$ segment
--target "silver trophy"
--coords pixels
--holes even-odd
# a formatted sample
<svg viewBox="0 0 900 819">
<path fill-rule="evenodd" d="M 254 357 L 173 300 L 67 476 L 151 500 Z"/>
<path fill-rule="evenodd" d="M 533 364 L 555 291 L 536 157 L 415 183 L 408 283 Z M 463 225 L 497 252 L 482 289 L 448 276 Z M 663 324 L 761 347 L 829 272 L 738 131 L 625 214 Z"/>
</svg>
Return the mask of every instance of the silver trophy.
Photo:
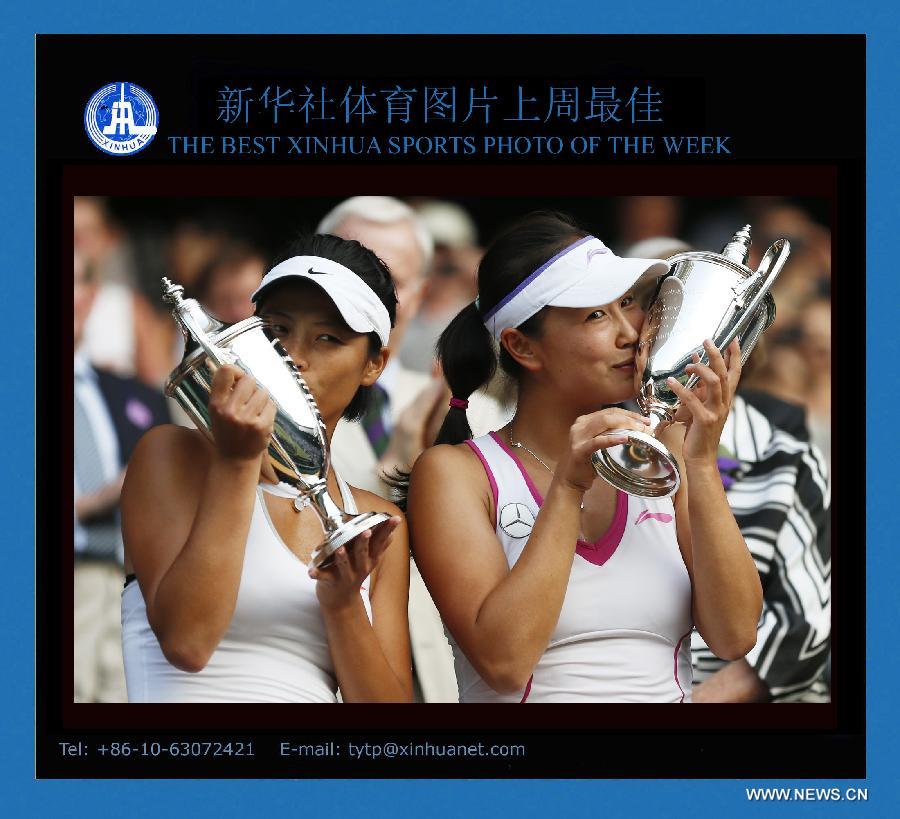
<svg viewBox="0 0 900 819">
<path fill-rule="evenodd" d="M 591 458 L 596 473 L 621 491 L 641 497 L 668 497 L 678 490 L 681 480 L 677 461 L 655 435 L 672 423 L 681 401 L 667 384 L 665 379 L 673 377 L 690 389 L 698 383 L 698 377 L 685 372 L 685 367 L 693 362 L 692 355 L 697 352 L 702 363 L 709 364 L 702 342 L 710 338 L 721 352 L 737 337 L 744 362 L 763 332 L 775 317 L 775 305 L 770 289 L 789 256 L 791 244 L 783 238 L 770 245 L 755 273 L 745 265 L 750 247 L 750 225 L 745 225 L 718 254 L 709 252 L 685 252 L 669 257 L 670 272 L 661 280 L 641 331 L 634 370 L 640 381 L 637 401 L 642 414 L 650 419 L 650 433 L 623 430 L 617 432 L 629 435 L 626 443 L 597 451 Z"/>
<path fill-rule="evenodd" d="M 316 568 L 329 565 L 335 551 L 363 532 L 389 519 L 385 513 L 368 512 L 354 516 L 344 513 L 334 502 L 326 489 L 330 458 L 326 429 L 313 396 L 296 366 L 282 345 L 267 329 L 266 322 L 255 316 L 228 326 L 209 315 L 196 300 L 182 298 L 184 288 L 163 277 L 163 300 L 173 307 L 172 314 L 185 336 L 185 354 L 182 362 L 170 375 L 166 384 L 166 394 L 175 398 L 198 428 L 212 440 L 208 402 L 213 375 L 219 367 L 228 364 L 236 366 L 254 378 L 269 394 L 278 409 L 267 454 L 281 487 L 295 496 L 294 506 L 298 511 L 310 504 L 321 520 L 326 539 L 313 551 L 309 565 Z"/>
</svg>

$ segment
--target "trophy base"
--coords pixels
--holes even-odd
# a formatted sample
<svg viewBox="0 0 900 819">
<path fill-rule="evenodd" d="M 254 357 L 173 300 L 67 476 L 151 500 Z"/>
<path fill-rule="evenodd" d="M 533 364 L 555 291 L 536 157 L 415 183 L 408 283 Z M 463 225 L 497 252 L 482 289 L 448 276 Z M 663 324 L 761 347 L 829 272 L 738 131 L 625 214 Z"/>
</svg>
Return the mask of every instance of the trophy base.
<svg viewBox="0 0 900 819">
<path fill-rule="evenodd" d="M 330 534 L 328 538 L 313 551 L 309 564 L 309 568 L 325 568 L 332 562 L 335 551 L 340 547 L 347 544 L 360 534 L 388 520 L 390 516 L 384 513 L 372 512 L 366 512 L 353 517 L 349 517 L 341 526 Z"/>
<path fill-rule="evenodd" d="M 680 487 L 680 471 L 676 460 L 664 445 L 650 434 L 629 430 L 619 430 L 618 433 L 627 434 L 629 439 L 627 443 L 599 450 L 593 454 L 591 459 L 595 472 L 613 486 L 633 496 L 649 498 L 664 498 L 673 495 Z"/>
</svg>

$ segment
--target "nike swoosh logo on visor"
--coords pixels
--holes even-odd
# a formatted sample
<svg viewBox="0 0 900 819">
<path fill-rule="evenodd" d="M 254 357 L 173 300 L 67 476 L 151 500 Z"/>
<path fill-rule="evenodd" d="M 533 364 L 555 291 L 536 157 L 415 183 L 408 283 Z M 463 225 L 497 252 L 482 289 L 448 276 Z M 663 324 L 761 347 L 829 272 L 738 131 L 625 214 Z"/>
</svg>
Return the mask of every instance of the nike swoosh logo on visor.
<svg viewBox="0 0 900 819">
<path fill-rule="evenodd" d="M 314 269 L 310 268 L 308 270 L 308 275 L 328 275 L 328 271 L 315 271 Z"/>
</svg>

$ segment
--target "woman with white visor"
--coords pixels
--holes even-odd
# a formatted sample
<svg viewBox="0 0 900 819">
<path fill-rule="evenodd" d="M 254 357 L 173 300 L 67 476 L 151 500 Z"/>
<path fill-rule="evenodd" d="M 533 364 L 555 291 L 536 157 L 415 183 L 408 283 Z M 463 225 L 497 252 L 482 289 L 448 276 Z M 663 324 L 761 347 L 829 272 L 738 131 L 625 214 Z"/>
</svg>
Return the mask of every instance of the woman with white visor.
<svg viewBox="0 0 900 819">
<path fill-rule="evenodd" d="M 297 511 L 291 498 L 281 492 L 265 454 L 276 411 L 268 393 L 236 367 L 224 366 L 215 373 L 209 403 L 214 445 L 198 431 L 173 426 L 157 427 L 141 440 L 129 466 L 122 499 L 126 570 L 136 575 L 123 591 L 123 641 L 129 701 L 220 702 L 335 702 L 338 685 L 345 702 L 408 701 L 412 692 L 407 615 L 409 561 L 406 525 L 397 507 L 370 493 L 348 487 L 332 469 L 328 477 L 328 491 L 350 513 L 378 510 L 392 517 L 336 552 L 334 564 L 325 569 L 307 570 L 311 552 L 323 538 L 322 526 L 311 507 Z M 317 402 L 329 440 L 340 417 L 359 418 L 367 407 L 367 388 L 375 382 L 387 362 L 389 334 L 395 318 L 396 297 L 388 268 L 372 252 L 355 242 L 319 235 L 298 242 L 264 278 L 252 299 L 302 373 Z"/>
<path fill-rule="evenodd" d="M 441 338 L 437 350 L 454 397 L 437 442 L 418 459 L 411 477 L 407 509 L 415 559 L 452 638 L 461 702 L 690 702 L 691 686 L 690 632 L 695 623 L 715 654 L 735 660 L 753 648 L 762 599 L 758 574 L 726 500 L 715 459 L 719 438 L 740 373 L 740 354 L 736 343 L 722 356 L 707 342 L 708 365 L 689 366 L 703 384 L 694 394 L 673 383 L 684 404 L 684 422 L 671 426 L 663 440 L 681 461 L 683 481 L 675 499 L 644 500 L 621 493 L 596 476 L 589 459 L 594 451 L 624 442 L 613 430 L 647 428 L 642 416 L 611 405 L 636 397 L 635 352 L 644 314 L 642 297 L 669 268 L 665 261 L 621 258 L 559 214 L 532 214 L 495 240 L 478 267 L 479 298 L 456 317 Z M 518 383 L 516 415 L 505 428 L 471 441 L 465 414 L 466 398 L 494 374 L 499 349 L 499 363 Z"/>
</svg>

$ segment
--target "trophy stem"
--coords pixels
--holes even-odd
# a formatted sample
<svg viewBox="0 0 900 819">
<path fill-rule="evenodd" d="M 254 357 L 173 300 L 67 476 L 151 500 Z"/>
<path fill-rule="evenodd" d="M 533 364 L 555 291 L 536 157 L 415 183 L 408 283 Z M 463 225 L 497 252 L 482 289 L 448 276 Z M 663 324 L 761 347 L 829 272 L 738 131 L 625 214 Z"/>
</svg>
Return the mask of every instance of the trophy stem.
<svg viewBox="0 0 900 819">
<path fill-rule="evenodd" d="M 326 479 L 321 479 L 311 486 L 306 496 L 314 506 L 319 515 L 327 536 L 339 529 L 343 524 L 347 516 L 333 501 L 327 489 L 327 483 Z"/>
</svg>

